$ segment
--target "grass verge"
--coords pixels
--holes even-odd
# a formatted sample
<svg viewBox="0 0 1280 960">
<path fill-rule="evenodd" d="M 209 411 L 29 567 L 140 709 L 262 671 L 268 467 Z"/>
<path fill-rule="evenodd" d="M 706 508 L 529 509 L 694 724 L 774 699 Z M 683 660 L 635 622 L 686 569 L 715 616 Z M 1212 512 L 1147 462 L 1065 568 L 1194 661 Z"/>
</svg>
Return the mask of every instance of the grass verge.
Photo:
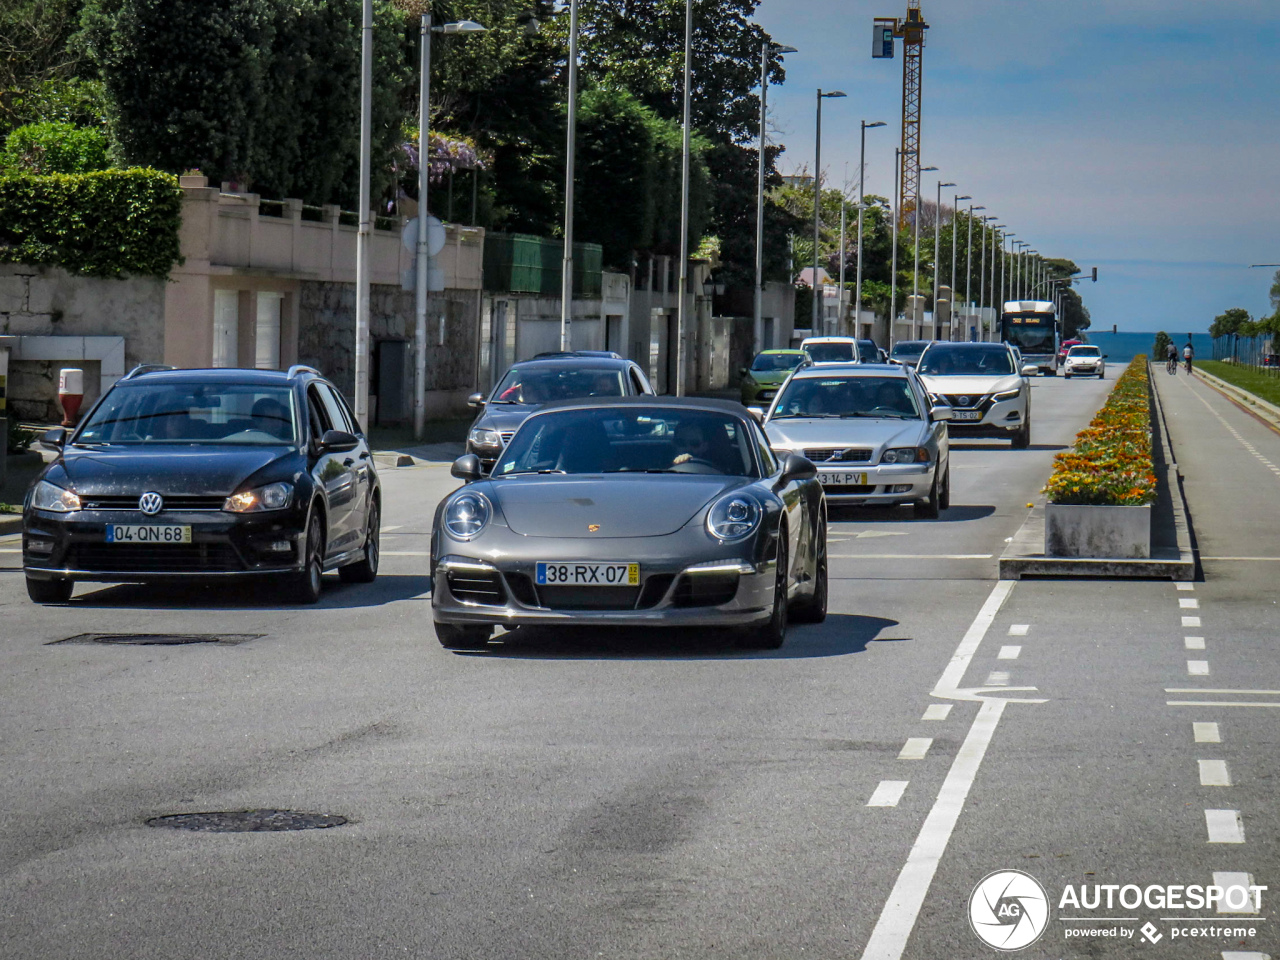
<svg viewBox="0 0 1280 960">
<path fill-rule="evenodd" d="M 1270 403 L 1280 406 L 1280 376 L 1264 373 L 1254 368 L 1218 361 L 1195 361 L 1194 365 L 1200 367 L 1206 372 L 1239 388 L 1247 391 Z"/>
</svg>

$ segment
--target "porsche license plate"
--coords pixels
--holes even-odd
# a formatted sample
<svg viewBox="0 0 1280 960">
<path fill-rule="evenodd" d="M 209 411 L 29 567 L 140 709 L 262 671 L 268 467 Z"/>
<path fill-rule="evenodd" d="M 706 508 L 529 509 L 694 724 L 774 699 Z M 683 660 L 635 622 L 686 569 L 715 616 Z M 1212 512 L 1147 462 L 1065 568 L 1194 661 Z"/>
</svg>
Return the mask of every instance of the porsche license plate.
<svg viewBox="0 0 1280 960">
<path fill-rule="evenodd" d="M 165 525 L 129 525 L 107 524 L 105 534 L 106 543 L 144 543 L 167 544 L 188 544 L 192 543 L 191 526 Z"/>
<path fill-rule="evenodd" d="M 983 415 L 981 411 L 975 411 L 955 410 L 953 413 L 953 419 L 959 421 L 973 421 L 980 420 Z"/>
<path fill-rule="evenodd" d="M 571 561 L 567 562 L 538 562 L 536 566 L 536 581 L 538 585 L 593 586 L 638 586 L 640 582 L 640 564 L 636 562 L 603 562 Z"/>
<path fill-rule="evenodd" d="M 864 485 L 868 483 L 866 472 L 819 472 L 818 479 L 824 485 Z"/>
</svg>

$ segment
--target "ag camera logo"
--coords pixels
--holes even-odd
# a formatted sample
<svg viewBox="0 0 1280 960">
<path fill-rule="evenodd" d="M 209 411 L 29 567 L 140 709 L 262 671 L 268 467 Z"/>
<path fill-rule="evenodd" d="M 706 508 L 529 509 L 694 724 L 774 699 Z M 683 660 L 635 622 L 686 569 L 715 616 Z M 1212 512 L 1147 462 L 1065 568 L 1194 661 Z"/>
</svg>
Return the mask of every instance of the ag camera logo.
<svg viewBox="0 0 1280 960">
<path fill-rule="evenodd" d="M 1002 870 L 990 874 L 978 883 L 970 896 L 968 912 L 971 928 L 984 943 L 998 950 L 1012 952 L 1026 948 L 1038 940 L 1047 928 L 1049 917 L 1049 904 L 1047 892 L 1033 876 L 1016 870 Z"/>
</svg>

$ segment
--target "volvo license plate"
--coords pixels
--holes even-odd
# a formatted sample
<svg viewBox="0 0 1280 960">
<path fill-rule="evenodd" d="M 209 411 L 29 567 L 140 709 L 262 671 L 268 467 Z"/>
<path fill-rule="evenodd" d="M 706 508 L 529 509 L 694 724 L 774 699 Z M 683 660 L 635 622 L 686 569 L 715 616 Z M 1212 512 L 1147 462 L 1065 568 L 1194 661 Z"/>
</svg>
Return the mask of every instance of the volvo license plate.
<svg viewBox="0 0 1280 960">
<path fill-rule="evenodd" d="M 818 479 L 822 485 L 864 485 L 868 483 L 866 472 L 819 472 Z"/>
<path fill-rule="evenodd" d="M 536 581 L 538 585 L 593 586 L 638 586 L 640 582 L 640 564 L 636 562 L 602 562 L 570 561 L 566 562 L 537 562 L 536 567 Z"/>
<path fill-rule="evenodd" d="M 192 543 L 191 526 L 165 525 L 129 525 L 107 524 L 105 534 L 106 543 L 186 544 Z"/>
<path fill-rule="evenodd" d="M 981 420 L 983 413 L 979 411 L 953 410 L 953 419 L 959 421 L 972 421 Z"/>
</svg>

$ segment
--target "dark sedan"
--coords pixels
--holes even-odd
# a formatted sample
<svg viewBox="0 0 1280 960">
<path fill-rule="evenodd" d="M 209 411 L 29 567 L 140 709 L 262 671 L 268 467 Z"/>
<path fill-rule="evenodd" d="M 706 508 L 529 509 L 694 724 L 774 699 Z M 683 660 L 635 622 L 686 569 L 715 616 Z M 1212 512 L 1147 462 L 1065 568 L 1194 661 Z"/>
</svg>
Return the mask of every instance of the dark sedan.
<svg viewBox="0 0 1280 960">
<path fill-rule="evenodd" d="M 119 381 L 101 398 L 70 438 L 60 429 L 49 431 L 42 442 L 59 452 L 28 492 L 24 505 L 23 561 L 29 597 L 39 603 L 67 602 L 77 581 L 152 582 L 189 578 L 271 577 L 282 581 L 293 601 L 310 604 L 320 597 L 322 572 L 335 568 L 344 582 L 371 582 L 378 570 L 381 490 L 368 445 L 341 393 L 314 370 L 302 366 L 282 371 L 224 369 L 179 370 L 141 367 Z"/>
<path fill-rule="evenodd" d="M 827 613 L 826 506 L 813 464 L 800 456 L 775 458 L 759 425 L 740 405 L 723 401 L 642 397 L 554 404 L 530 416 L 507 445 L 488 479 L 482 477 L 477 457 L 465 456 L 454 464 L 454 475 L 468 482 L 438 506 L 432 538 L 432 603 L 437 637 L 447 649 L 482 645 L 495 625 L 727 626 L 742 629 L 745 644 L 773 649 L 783 643 L 788 618 L 818 623 Z"/>
</svg>

